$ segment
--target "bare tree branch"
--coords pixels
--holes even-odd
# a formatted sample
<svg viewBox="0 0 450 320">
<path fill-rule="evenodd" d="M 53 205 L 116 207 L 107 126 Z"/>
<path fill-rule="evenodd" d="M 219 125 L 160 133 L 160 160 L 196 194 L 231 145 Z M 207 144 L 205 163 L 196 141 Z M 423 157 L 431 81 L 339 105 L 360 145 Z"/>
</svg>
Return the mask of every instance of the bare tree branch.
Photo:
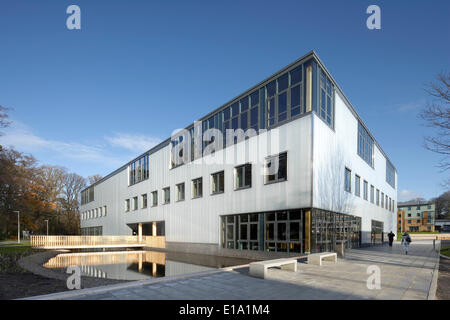
<svg viewBox="0 0 450 320">
<path fill-rule="evenodd" d="M 425 121 L 426 126 L 434 128 L 436 132 L 434 136 L 428 136 L 424 137 L 424 146 L 426 149 L 436 153 L 442 155 L 442 159 L 438 166 L 443 171 L 450 169 L 450 73 L 439 73 L 436 77 L 436 81 L 429 84 L 425 90 L 433 99 L 433 102 L 427 104 L 425 108 L 420 112 L 419 117 Z"/>
<path fill-rule="evenodd" d="M 5 107 L 1 105 L 0 106 L 0 128 L 4 128 L 8 127 L 11 123 L 12 122 L 8 120 L 9 116 L 8 117 L 7 111 L 11 110 L 11 108 Z M 0 134 L 1 135 L 2 135 L 1 131 Z"/>
</svg>

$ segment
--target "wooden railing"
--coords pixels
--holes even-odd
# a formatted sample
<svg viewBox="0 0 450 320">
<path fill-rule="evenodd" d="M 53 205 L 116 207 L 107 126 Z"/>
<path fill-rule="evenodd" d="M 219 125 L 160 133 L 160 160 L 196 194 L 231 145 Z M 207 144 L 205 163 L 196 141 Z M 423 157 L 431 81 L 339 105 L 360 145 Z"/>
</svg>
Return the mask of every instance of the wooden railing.
<svg viewBox="0 0 450 320">
<path fill-rule="evenodd" d="M 147 247 L 156 248 L 165 248 L 165 236 L 142 236 L 142 239 Z"/>
<path fill-rule="evenodd" d="M 30 243 L 31 247 L 36 248 L 48 249 L 93 248 L 120 247 L 144 247 L 146 246 L 156 248 L 165 248 L 165 236 L 87 236 L 30 236 Z"/>
</svg>

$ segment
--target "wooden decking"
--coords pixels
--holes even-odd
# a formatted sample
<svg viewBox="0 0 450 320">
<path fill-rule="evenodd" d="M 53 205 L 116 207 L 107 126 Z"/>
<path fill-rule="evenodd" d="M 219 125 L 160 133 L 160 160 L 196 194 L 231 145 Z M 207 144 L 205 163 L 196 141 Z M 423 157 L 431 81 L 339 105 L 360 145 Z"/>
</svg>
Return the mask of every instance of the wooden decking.
<svg viewBox="0 0 450 320">
<path fill-rule="evenodd" d="M 100 248 L 141 248 L 145 247 L 158 248 L 165 248 L 165 236 L 30 236 L 30 244 L 32 248 L 47 249 L 77 249 Z"/>
</svg>

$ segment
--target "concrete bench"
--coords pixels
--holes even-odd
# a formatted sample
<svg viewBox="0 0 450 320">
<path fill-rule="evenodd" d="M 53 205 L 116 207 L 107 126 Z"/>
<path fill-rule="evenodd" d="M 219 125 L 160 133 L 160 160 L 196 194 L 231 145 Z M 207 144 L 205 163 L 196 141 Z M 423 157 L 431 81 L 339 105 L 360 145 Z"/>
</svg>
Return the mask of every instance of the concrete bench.
<svg viewBox="0 0 450 320">
<path fill-rule="evenodd" d="M 334 261 L 336 264 L 337 260 L 337 254 L 334 252 L 321 252 L 323 253 L 319 253 L 309 254 L 307 260 L 308 264 L 313 264 L 321 266 L 322 264 L 322 260 L 327 260 Z"/>
<path fill-rule="evenodd" d="M 284 270 L 289 270 L 297 273 L 297 258 L 285 258 L 281 259 L 268 260 L 264 261 L 253 262 L 249 264 L 250 274 L 252 276 L 262 278 L 266 278 L 268 268 L 273 267 L 280 267 Z"/>
</svg>

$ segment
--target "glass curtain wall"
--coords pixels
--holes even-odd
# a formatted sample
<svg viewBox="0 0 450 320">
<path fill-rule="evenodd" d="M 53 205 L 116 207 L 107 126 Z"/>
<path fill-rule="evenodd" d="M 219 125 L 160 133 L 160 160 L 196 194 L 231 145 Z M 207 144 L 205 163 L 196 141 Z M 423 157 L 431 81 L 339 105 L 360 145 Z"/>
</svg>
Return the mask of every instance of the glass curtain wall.
<svg viewBox="0 0 450 320">
<path fill-rule="evenodd" d="M 371 243 L 374 244 L 382 244 L 383 240 L 383 231 L 384 223 L 380 221 L 372 220 L 371 221 Z"/>
<path fill-rule="evenodd" d="M 317 209 L 313 209 L 311 216 L 311 252 L 333 251 L 335 242 L 338 241 L 345 241 L 346 248 L 360 247 L 361 218 L 349 215 L 343 214 Z"/>
<path fill-rule="evenodd" d="M 302 242 L 303 236 L 303 210 L 287 210 L 281 211 L 265 213 L 259 213 L 232 215 L 222 217 L 222 247 L 229 249 L 254 250 L 291 253 L 292 252 L 301 253 L 303 246 Z"/>
<path fill-rule="evenodd" d="M 299 209 L 297 210 L 288 210 L 255 214 L 245 214 L 222 216 L 221 224 L 222 230 L 221 235 L 223 248 L 245 250 L 256 250 L 272 252 L 303 253 L 306 247 L 305 240 L 305 233 L 308 229 L 304 222 L 306 210 Z M 311 252 L 333 251 L 336 241 L 345 241 L 345 248 L 352 248 L 361 246 L 361 218 L 349 215 L 316 209 L 311 209 L 310 244 Z"/>
</svg>

